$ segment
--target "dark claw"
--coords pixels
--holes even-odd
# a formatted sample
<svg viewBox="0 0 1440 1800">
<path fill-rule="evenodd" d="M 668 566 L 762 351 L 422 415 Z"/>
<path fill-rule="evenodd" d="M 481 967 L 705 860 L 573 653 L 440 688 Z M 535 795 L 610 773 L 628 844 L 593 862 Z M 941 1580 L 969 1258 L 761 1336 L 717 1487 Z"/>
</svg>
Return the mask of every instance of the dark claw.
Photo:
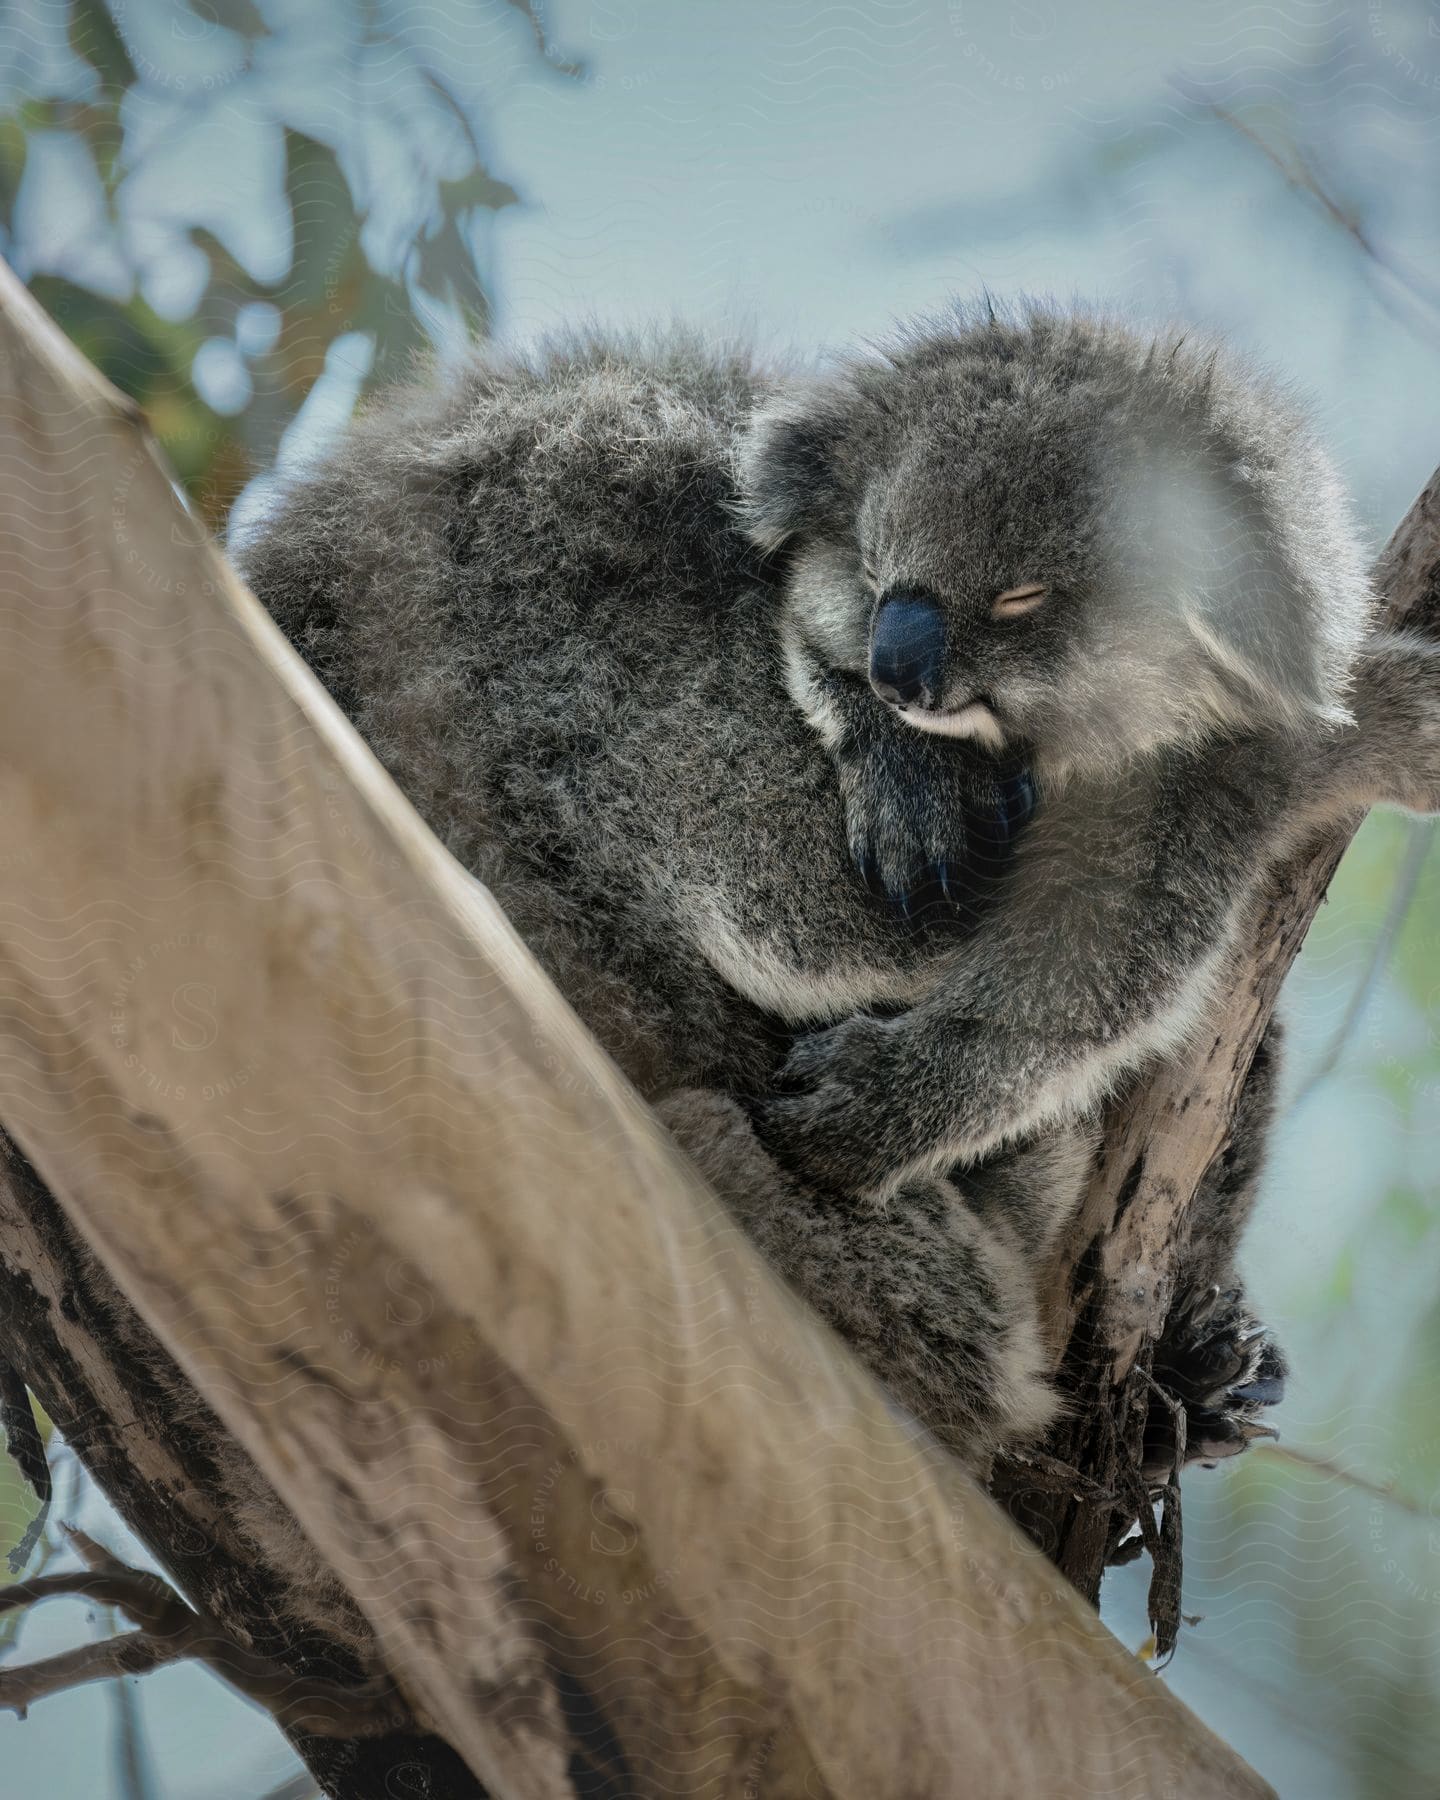
<svg viewBox="0 0 1440 1800">
<path fill-rule="evenodd" d="M 1212 1285 L 1207 1289 L 1202 1291 L 1181 1316 L 1193 1326 L 1198 1326 L 1206 1322 L 1213 1314 L 1222 1299 L 1222 1291 L 1218 1285 Z"/>
<path fill-rule="evenodd" d="M 1208 1288 L 1174 1313 L 1155 1355 L 1154 1379 L 1184 1406 L 1186 1415 L 1186 1459 L 1210 1465 L 1243 1452 L 1255 1438 L 1279 1436 L 1274 1428 L 1262 1422 L 1261 1411 L 1283 1400 L 1287 1371 L 1283 1353 L 1249 1312 L 1239 1290 Z M 1175 1449 L 1174 1427 L 1169 1408 L 1157 1397 L 1150 1409 L 1145 1432 L 1144 1474 L 1153 1484 L 1167 1480 Z"/>
<path fill-rule="evenodd" d="M 855 865 L 869 896 L 915 937 L 922 940 L 930 934 L 955 929 L 957 906 L 964 900 L 964 890 L 955 865 L 943 864 L 914 870 L 903 887 L 891 887 L 886 884 L 878 859 L 867 852 L 856 850 L 853 854 Z"/>
<path fill-rule="evenodd" d="M 937 865 L 918 871 L 907 901 L 907 916 L 916 930 L 922 935 L 945 929 L 951 922 L 951 906 L 949 901 L 942 867 Z"/>
<path fill-rule="evenodd" d="M 949 746 L 942 751 L 904 743 L 894 758 L 862 759 L 851 768 L 852 798 L 850 805 L 851 854 L 867 893 L 887 911 L 896 924 L 917 937 L 970 931 L 999 891 L 1017 842 L 1036 808 L 1035 788 L 1026 769 Z M 875 828 L 880 817 L 888 817 L 887 835 L 880 836 Z M 877 811 L 867 811 L 866 800 L 873 789 Z"/>
<path fill-rule="evenodd" d="M 961 903 L 964 893 L 964 873 L 961 865 L 946 861 L 938 865 L 938 870 L 940 885 L 947 903 L 957 905 Z"/>
<path fill-rule="evenodd" d="M 1244 1449 L 1247 1440 L 1237 1420 L 1227 1415 L 1209 1412 L 1201 1412 L 1187 1419 L 1187 1427 L 1193 1427 L 1194 1433 L 1193 1443 L 1187 1438 L 1187 1446 L 1191 1454 L 1209 1459 L 1220 1458 L 1238 1453 Z"/>
<path fill-rule="evenodd" d="M 863 883 L 871 897 L 878 901 L 885 901 L 888 897 L 878 860 L 864 848 L 853 847 L 852 854 Z"/>
<path fill-rule="evenodd" d="M 1252 1381 L 1243 1386 L 1230 1389 L 1230 1398 L 1249 1404 L 1268 1405 L 1277 1404 L 1283 1399 L 1286 1385 L 1282 1376 Z"/>
<path fill-rule="evenodd" d="M 1029 823 L 1037 805 L 1037 794 L 1031 775 L 1027 769 L 1021 767 L 1002 783 L 1002 795 L 1006 813 L 1008 830 L 1014 836 Z"/>
</svg>

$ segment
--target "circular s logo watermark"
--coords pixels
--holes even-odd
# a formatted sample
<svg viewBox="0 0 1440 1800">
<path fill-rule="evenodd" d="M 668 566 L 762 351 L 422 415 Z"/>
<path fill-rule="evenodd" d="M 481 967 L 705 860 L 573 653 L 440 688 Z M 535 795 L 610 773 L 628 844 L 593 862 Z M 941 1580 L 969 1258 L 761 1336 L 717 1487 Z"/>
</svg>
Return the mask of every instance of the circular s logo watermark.
<svg viewBox="0 0 1440 1800">
<path fill-rule="evenodd" d="M 578 1529 L 566 1530 L 563 1510 L 575 1505 L 577 1484 L 587 1482 L 586 1469 L 659 1463 L 652 1450 L 625 1439 L 599 1439 L 572 1448 L 546 1466 L 532 1497 L 527 1517 L 531 1550 L 542 1575 L 582 1605 L 594 1607 L 645 1605 L 663 1596 L 673 1586 L 676 1566 L 649 1567 L 637 1491 L 629 1487 L 601 1483 L 589 1494 Z M 579 1555 L 566 1546 L 576 1543 L 584 1547 Z"/>
<path fill-rule="evenodd" d="M 142 941 L 132 947 L 107 999 L 106 1035 L 132 1091 L 151 1102 L 168 1099 L 224 1115 L 242 1105 L 261 1068 L 258 1057 L 241 1043 L 232 1018 L 227 1028 L 225 995 L 243 992 L 252 976 L 222 935 L 198 929 L 174 931 Z"/>
<path fill-rule="evenodd" d="M 424 1270 L 411 1260 L 400 1257 L 387 1266 L 384 1283 L 390 1297 L 386 1300 L 385 1311 L 386 1323 L 399 1328 L 414 1328 L 427 1322 L 434 1314 L 436 1305 L 433 1290 Z"/>
<path fill-rule="evenodd" d="M 635 1495 L 633 1491 L 603 1488 L 591 1497 L 590 1508 L 592 1526 L 589 1541 L 591 1551 L 598 1555 L 615 1558 L 633 1555 L 640 1542 L 640 1532 L 632 1522 L 635 1511 Z"/>
<path fill-rule="evenodd" d="M 1050 94 L 1070 87 L 1076 79 L 1076 69 L 1072 61 L 1052 48 L 1059 22 L 1059 7 L 1036 0 L 1012 0 L 1000 6 L 979 0 L 947 0 L 950 35 L 959 46 L 966 71 L 973 71 L 994 87 L 1013 94 Z"/>
<path fill-rule="evenodd" d="M 194 1052 L 211 1048 L 218 1041 L 219 1029 L 216 1013 L 218 998 L 214 985 L 200 981 L 187 981 L 178 985 L 172 996 L 171 1006 L 176 1022 L 173 1028 L 171 1041 L 174 1048 Z"/>
</svg>

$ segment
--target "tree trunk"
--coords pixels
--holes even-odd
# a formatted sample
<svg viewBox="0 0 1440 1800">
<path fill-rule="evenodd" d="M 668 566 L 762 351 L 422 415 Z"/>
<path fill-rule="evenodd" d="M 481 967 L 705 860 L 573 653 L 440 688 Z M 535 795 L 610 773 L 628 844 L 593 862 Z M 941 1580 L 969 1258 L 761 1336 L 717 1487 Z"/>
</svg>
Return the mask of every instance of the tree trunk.
<svg viewBox="0 0 1440 1800">
<path fill-rule="evenodd" d="M 357 1682 L 376 1666 L 375 1635 L 338 1582 L 326 1591 L 294 1577 L 296 1524 L 260 1474 L 72 1230 L 49 1192 L 14 1146 L 0 1138 L 0 1362 L 19 1373 L 124 1519 L 186 1592 L 239 1642 L 303 1674 Z M 338 1800 L 391 1800 L 408 1793 L 483 1800 L 483 1788 L 449 1744 L 417 1729 L 346 1740 L 292 1732 L 292 1743 L 326 1793 Z"/>
<path fill-rule="evenodd" d="M 145 1475 L 226 1510 L 213 1535 L 241 1562 L 247 1522 L 266 1539 L 254 1597 L 232 1614 L 263 1615 L 271 1564 L 286 1589 L 282 1618 L 336 1622 L 358 1608 L 422 1730 L 439 1735 L 498 1796 L 575 1795 L 581 1765 L 628 1795 L 874 1796 L 1268 1792 L 1101 1624 L 973 1484 L 928 1449 L 839 1345 L 786 1294 L 583 1031 L 485 894 L 442 851 L 178 503 L 127 404 L 108 389 L 7 275 L 0 287 L 0 771 L 0 1114 L 83 1240 L 314 1543 L 276 1540 L 266 1501 L 248 1522 L 231 1473 L 211 1492 L 205 1463 Z M 128 1424 L 114 1361 L 91 1380 L 107 1443 Z M 11 1268 L 34 1271 L 44 1258 L 22 1207 L 9 1213 Z M 22 1360 L 44 1394 L 69 1378 Z M 164 1554 L 151 1513 L 130 1514 Z"/>
<path fill-rule="evenodd" d="M 1140 1437 L 1151 1401 L 1149 1371 L 1153 1349 L 1166 1324 L 1195 1194 L 1213 1159 L 1224 1153 L 1242 1089 L 1288 973 L 1354 830 L 1333 832 L 1270 877 L 1235 961 L 1233 976 L 1204 1043 L 1193 1055 L 1161 1067 L 1109 1109 L 1103 1142 L 1086 1200 L 1061 1243 L 1047 1286 L 1046 1315 L 1057 1375 L 1076 1404 L 1052 1435 L 1048 1451 L 1122 1499 L 1114 1507 L 1062 1491 L 1037 1491 L 1032 1472 L 1022 1462 L 1004 1465 L 992 1486 L 1012 1515 L 1084 1595 L 1097 1601 L 1107 1556 L 1137 1510 L 1131 1502 L 1139 1467 Z M 1440 478 L 1437 471 L 1396 530 L 1374 569 L 1385 625 L 1433 631 L 1440 622 Z M 1162 1567 L 1159 1572 L 1172 1618 L 1178 1614 L 1178 1573 Z"/>
</svg>

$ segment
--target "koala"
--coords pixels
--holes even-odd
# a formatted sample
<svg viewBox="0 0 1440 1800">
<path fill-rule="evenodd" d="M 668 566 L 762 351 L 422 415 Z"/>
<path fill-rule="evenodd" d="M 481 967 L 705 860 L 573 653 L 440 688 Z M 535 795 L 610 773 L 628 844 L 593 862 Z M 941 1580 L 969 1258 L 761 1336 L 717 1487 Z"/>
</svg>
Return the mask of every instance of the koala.
<svg viewBox="0 0 1440 1800">
<path fill-rule="evenodd" d="M 900 1403 L 971 1465 L 1038 1437 L 1055 1413 L 1037 1321 L 1036 1274 L 1080 1196 L 1102 1097 L 1200 1030 L 1263 870 L 1318 827 L 1377 802 L 1440 808 L 1440 670 L 1433 647 L 1410 634 L 1375 635 L 1361 554 L 1334 472 L 1282 396 L 1202 346 L 1038 306 L 1006 319 L 959 309 L 818 373 L 777 368 L 684 335 L 563 340 L 531 355 L 478 354 L 456 375 L 393 394 L 284 494 L 238 560 L 251 585 L 450 851 L 489 888 L 569 1001 L 668 1124 L 774 1266 L 857 1348 Z M 1250 1314 L 1230 1266 L 1264 1144 L 1272 1057 L 1261 1057 L 1235 1145 L 1210 1175 L 1171 1331 L 1157 1353 L 1206 1460 L 1243 1448 L 1283 1386 L 1284 1358 Z"/>
</svg>

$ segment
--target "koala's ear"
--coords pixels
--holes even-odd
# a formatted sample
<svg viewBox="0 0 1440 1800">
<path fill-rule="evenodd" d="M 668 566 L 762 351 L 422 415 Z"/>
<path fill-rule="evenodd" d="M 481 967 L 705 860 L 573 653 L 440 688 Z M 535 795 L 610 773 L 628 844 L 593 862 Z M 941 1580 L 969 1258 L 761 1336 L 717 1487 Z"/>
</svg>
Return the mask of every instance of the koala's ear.
<svg viewBox="0 0 1440 1800">
<path fill-rule="evenodd" d="M 1273 718 L 1297 725 L 1316 719 L 1332 724 L 1354 723 L 1344 701 L 1351 663 L 1370 618 L 1370 593 L 1354 547 L 1331 521 L 1344 515 L 1339 502 L 1305 533 L 1258 494 L 1249 468 L 1237 463 L 1226 471 L 1223 508 L 1214 508 L 1206 580 L 1188 594 L 1185 620 L 1213 662 L 1244 685 Z"/>
<path fill-rule="evenodd" d="M 816 385 L 786 389 L 763 402 L 754 412 L 736 450 L 736 478 L 740 493 L 739 516 L 748 535 L 763 551 L 773 551 L 798 534 L 843 524 L 843 495 L 837 461 L 849 419 L 842 394 L 836 388 Z"/>
<path fill-rule="evenodd" d="M 1262 615 L 1267 607 L 1288 611 L 1284 597 L 1273 586 L 1256 593 L 1249 608 L 1204 606 L 1187 608 L 1186 623 L 1213 663 L 1247 689 L 1252 699 L 1276 721 L 1297 724 L 1308 718 L 1339 724 L 1354 722 L 1342 701 L 1343 685 L 1328 678 L 1318 642 L 1305 643 L 1303 629 L 1277 628 Z"/>
<path fill-rule="evenodd" d="M 1319 470 L 1302 482 L 1290 471 L 1283 482 L 1223 451 L 1207 456 L 1168 431 L 1146 437 L 1143 465 L 1130 470 L 1131 523 L 1163 590 L 1178 596 L 1183 623 L 1246 714 L 1296 726 L 1310 720 L 1348 722 L 1344 699 L 1350 665 L 1367 620 L 1368 602 L 1355 546 L 1346 539 L 1343 504 L 1318 493 Z"/>
</svg>

